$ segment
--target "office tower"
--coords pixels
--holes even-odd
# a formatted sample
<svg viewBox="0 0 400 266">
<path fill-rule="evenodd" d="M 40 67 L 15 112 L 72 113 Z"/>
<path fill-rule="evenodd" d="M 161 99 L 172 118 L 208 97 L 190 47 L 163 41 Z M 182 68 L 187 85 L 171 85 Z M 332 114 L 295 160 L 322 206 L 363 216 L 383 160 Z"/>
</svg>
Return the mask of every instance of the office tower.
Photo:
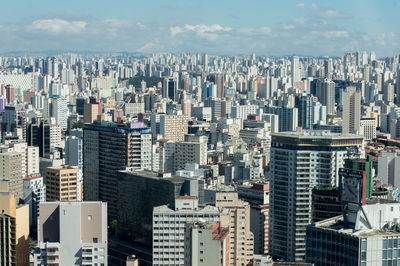
<svg viewBox="0 0 400 266">
<path fill-rule="evenodd" d="M 207 165 L 207 136 L 203 136 L 185 135 L 185 142 L 179 142 L 175 143 L 174 164 L 174 171 L 180 170 L 184 168 L 188 164 L 195 163 L 199 165 Z"/>
<path fill-rule="evenodd" d="M 15 101 L 15 88 L 11 85 L 6 85 L 5 87 L 6 91 L 6 95 L 7 103 L 9 104 Z"/>
<path fill-rule="evenodd" d="M 202 91 L 202 100 L 205 101 L 206 101 L 207 98 L 212 97 L 217 97 L 217 86 L 212 82 L 208 82 L 204 84 Z"/>
<path fill-rule="evenodd" d="M 78 168 L 66 165 L 50 167 L 46 167 L 46 176 L 45 180 L 46 186 L 46 201 L 77 201 L 81 199 L 80 195 L 78 193 Z"/>
<path fill-rule="evenodd" d="M 52 108 L 51 116 L 55 118 L 56 122 L 56 124 L 60 125 L 62 130 L 66 130 L 67 129 L 67 125 L 68 111 L 67 102 L 65 98 L 58 97 L 56 98 L 52 98 L 51 102 Z"/>
<path fill-rule="evenodd" d="M 14 194 L 2 188 L 0 191 L 0 205 L 1 215 L 7 215 L 7 216 L 0 220 L 0 234 L 6 233 L 4 232 L 9 230 L 9 226 L 14 226 L 14 228 L 11 228 L 11 233 L 14 233 L 14 235 L 0 240 L 0 246 L 3 246 L 3 243 L 8 246 L 7 240 L 16 241 L 10 244 L 15 248 L 13 253 L 11 253 L 11 258 L 4 253 L 7 249 L 3 250 L 1 247 L 0 251 L 1 265 L 16 265 L 29 266 L 29 205 L 20 205 L 16 199 Z M 14 263 L 7 264 L 3 263 L 3 258 Z M 9 225 L 1 224 L 1 220 L 2 220 Z"/>
<path fill-rule="evenodd" d="M 217 90 L 216 97 L 221 98 L 225 97 L 224 96 L 224 75 L 220 73 L 216 74 L 215 75 L 215 83 L 217 87 Z"/>
<path fill-rule="evenodd" d="M 53 123 L 48 120 L 42 120 L 42 121 L 35 123 L 28 124 L 27 129 L 27 135 L 26 139 L 29 146 L 34 146 L 39 147 L 39 156 L 44 157 L 48 156 L 53 149 L 61 147 L 61 126 Z"/>
<path fill-rule="evenodd" d="M 359 151 L 362 157 L 363 151 L 363 137 L 356 135 L 343 135 L 331 133 L 324 131 L 303 131 L 305 132 L 279 133 L 272 134 L 270 157 L 270 211 L 269 252 L 274 257 L 289 261 L 303 261 L 305 257 L 305 237 L 306 225 L 312 222 L 311 202 L 312 194 L 312 188 L 317 186 L 326 187 L 336 186 L 340 183 L 338 173 L 343 164 L 349 150 Z"/>
<path fill-rule="evenodd" d="M 342 122 L 342 131 L 344 134 L 351 133 L 360 133 L 361 105 L 361 92 L 357 91 L 355 87 L 347 87 L 343 94 L 342 103 L 343 103 Z"/>
<path fill-rule="evenodd" d="M 253 234 L 250 230 L 250 204 L 238 198 L 238 192 L 216 192 L 215 201 L 215 207 L 222 208 L 221 215 L 221 227 L 229 227 L 229 232 L 231 241 L 230 250 L 230 265 L 248 265 L 253 260 L 254 252 L 254 239 Z"/>
<path fill-rule="evenodd" d="M 84 106 L 87 102 L 87 99 L 82 97 L 78 97 L 77 99 L 76 97 L 76 112 L 80 115 L 84 115 Z"/>
<path fill-rule="evenodd" d="M 83 169 L 83 132 L 79 131 L 78 135 L 82 137 L 74 136 L 75 135 L 68 136 L 66 137 L 65 146 L 65 163 L 68 165 L 76 166 L 81 170 Z"/>
<path fill-rule="evenodd" d="M 33 254 L 34 265 L 99 265 L 108 265 L 107 232 L 107 204 L 103 202 L 45 202 L 40 204 L 40 210 L 38 230 L 38 242 Z"/>
<path fill-rule="evenodd" d="M 125 169 L 127 167 L 132 167 L 139 170 L 151 170 L 151 159 L 152 155 L 151 134 L 148 128 L 144 128 L 142 123 L 119 124 L 104 122 L 97 124 L 85 124 L 83 131 L 83 154 L 84 200 L 100 200 L 108 203 L 109 209 L 109 219 L 115 219 L 117 211 L 115 194 L 117 194 L 116 181 L 117 171 Z"/>
<path fill-rule="evenodd" d="M 254 254 L 268 254 L 268 243 L 269 221 L 269 183 L 255 183 L 250 186 L 242 185 L 237 187 L 239 198 L 245 201 L 250 203 L 250 222 L 250 230 L 254 235 Z"/>
<path fill-rule="evenodd" d="M 186 223 L 185 234 L 185 242 L 184 246 L 185 252 L 185 265 L 221 265 L 219 266 L 229 265 L 229 246 L 230 244 L 229 229 L 221 227 L 220 223 L 193 222 Z"/>
<path fill-rule="evenodd" d="M 199 208 L 197 198 L 188 196 L 184 196 L 176 198 L 175 203 L 175 208 L 172 209 L 166 205 L 155 207 L 153 210 L 153 265 L 185 265 L 185 223 L 190 222 L 199 222 L 199 221 L 216 223 L 220 221 L 220 213 L 217 207 L 211 206 L 207 206 L 203 208 Z M 170 242 L 175 243 L 171 246 Z"/>
<path fill-rule="evenodd" d="M 23 199 L 24 204 L 29 204 L 29 220 L 31 235 L 36 236 L 37 226 L 37 220 L 39 213 L 39 206 L 40 202 L 46 202 L 46 187 L 44 183 L 43 177 L 39 175 L 35 175 L 37 176 L 32 176 L 28 177 L 23 180 L 24 200 Z"/>
<path fill-rule="evenodd" d="M 188 117 L 185 115 L 171 115 L 161 114 L 160 117 L 159 127 L 160 129 L 160 133 L 164 139 L 165 139 L 178 142 L 183 141 L 184 141 L 184 135 L 188 133 Z"/>
<path fill-rule="evenodd" d="M 394 103 L 394 85 L 390 83 L 388 83 L 383 86 L 383 97 L 386 104 L 389 104 Z"/>
<path fill-rule="evenodd" d="M 326 123 L 326 107 L 320 104 L 315 97 L 308 95 L 303 95 L 301 96 L 296 96 L 295 102 L 295 106 L 298 110 L 298 126 L 304 129 L 312 129 L 314 124 L 321 122 Z"/>
<path fill-rule="evenodd" d="M 117 203 L 117 218 L 118 222 L 117 233 L 119 237 L 131 242 L 133 241 L 142 243 L 147 246 L 151 246 L 152 238 L 151 227 L 152 229 L 152 211 L 154 207 L 162 205 L 167 205 L 174 209 L 176 197 L 187 195 L 198 198 L 200 203 L 204 203 L 204 180 L 186 178 L 167 174 L 156 173 L 147 171 L 136 171 L 130 167 L 125 170 L 119 171 L 117 175 L 117 189 L 118 193 L 114 196 Z"/>
<path fill-rule="evenodd" d="M 274 114 L 278 116 L 279 127 L 278 128 L 279 132 L 291 131 L 295 131 L 298 125 L 298 110 L 295 106 L 294 108 L 286 107 L 265 106 L 264 108 L 264 112 Z"/>
<path fill-rule="evenodd" d="M 360 132 L 364 137 L 365 140 L 371 140 L 376 139 L 376 120 L 375 118 L 371 118 L 365 117 L 360 119 Z"/>
<path fill-rule="evenodd" d="M 100 114 L 98 112 L 99 108 L 98 104 L 86 103 L 84 105 L 84 123 L 88 123 L 90 124 L 97 120 L 97 116 Z"/>
<path fill-rule="evenodd" d="M 306 252 L 306 262 L 316 265 L 397 265 L 398 261 L 400 244 L 400 236 L 398 228 L 398 218 L 400 214 L 400 205 L 398 202 L 388 201 L 381 199 L 372 199 L 363 204 L 353 202 L 349 203 L 343 214 L 339 216 L 312 224 L 307 227 L 306 237 L 307 241 Z M 349 186 L 349 195 L 355 193 L 354 186 Z"/>
<path fill-rule="evenodd" d="M 334 217 L 342 214 L 342 205 L 340 199 L 339 188 L 335 187 L 314 187 L 312 190 L 312 222 L 316 222 Z"/>
<path fill-rule="evenodd" d="M 291 58 L 291 78 L 292 86 L 294 86 L 296 82 L 297 82 L 301 81 L 301 77 L 300 66 L 299 57 L 294 55 Z"/>
<path fill-rule="evenodd" d="M 178 84 L 177 78 L 173 77 L 168 77 L 170 78 L 165 78 L 164 81 L 162 93 L 162 97 L 171 99 L 172 101 L 176 101 L 178 97 L 177 98 Z"/>
<path fill-rule="evenodd" d="M 328 78 L 330 78 L 332 74 L 333 70 L 333 63 L 332 58 L 330 58 L 324 61 L 324 68 L 325 76 Z"/>
<path fill-rule="evenodd" d="M 0 216 L 0 251 L 1 249 L 0 256 L 0 265 L 16 265 L 16 256 L 15 258 L 16 250 L 15 246 L 16 244 L 16 223 L 15 218 L 9 215 L 2 213 Z"/>
<path fill-rule="evenodd" d="M 334 115 L 336 114 L 335 107 L 335 83 L 331 80 L 326 79 L 324 80 L 318 80 L 316 86 L 316 97 L 317 95 L 319 101 L 322 105 L 326 106 L 328 116 L 329 115 Z"/>
</svg>

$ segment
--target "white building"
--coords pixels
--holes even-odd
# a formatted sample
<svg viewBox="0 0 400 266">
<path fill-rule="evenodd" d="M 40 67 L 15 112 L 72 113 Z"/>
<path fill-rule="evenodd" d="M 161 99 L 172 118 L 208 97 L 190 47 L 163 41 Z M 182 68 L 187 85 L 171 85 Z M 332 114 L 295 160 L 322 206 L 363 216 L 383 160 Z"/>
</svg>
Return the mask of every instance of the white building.
<svg viewBox="0 0 400 266">
<path fill-rule="evenodd" d="M 34 251 L 34 265 L 48 265 L 52 264 L 65 265 L 108 265 L 107 250 L 107 203 L 99 202 L 45 202 L 40 204 L 40 213 L 38 223 L 38 241 L 36 249 Z"/>
<path fill-rule="evenodd" d="M 32 230 L 37 231 L 37 221 L 39 214 L 39 204 L 46 201 L 46 188 L 44 182 L 43 177 L 39 175 L 35 175 L 37 176 L 33 176 L 25 178 L 23 182 L 24 198 L 24 204 L 29 204 L 29 223 Z"/>
<path fill-rule="evenodd" d="M 153 265 L 185 265 L 185 250 L 184 246 L 185 238 L 185 227 L 187 222 L 196 222 L 200 221 L 207 222 L 219 222 L 220 218 L 218 207 L 208 206 L 202 209 L 198 207 L 198 200 L 194 197 L 184 196 L 186 197 L 180 197 L 175 200 L 175 208 L 172 209 L 165 205 L 163 206 L 155 207 L 153 211 Z"/>
<path fill-rule="evenodd" d="M 369 140 L 376 139 L 376 122 L 375 118 L 361 118 L 360 123 L 360 134 L 362 134 L 363 135 L 365 140 Z"/>
</svg>

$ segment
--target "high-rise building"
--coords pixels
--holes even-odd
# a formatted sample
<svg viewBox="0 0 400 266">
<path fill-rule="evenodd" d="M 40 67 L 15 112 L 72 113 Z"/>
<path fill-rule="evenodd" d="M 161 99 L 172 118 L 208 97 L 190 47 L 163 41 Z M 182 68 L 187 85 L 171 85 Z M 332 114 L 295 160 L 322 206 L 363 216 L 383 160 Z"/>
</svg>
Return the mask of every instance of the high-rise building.
<svg viewBox="0 0 400 266">
<path fill-rule="evenodd" d="M 0 224 L 0 234 L 1 234 L 6 236 L 0 240 L 0 247 L 7 246 L 10 244 L 15 248 L 13 251 L 8 249 L 9 253 L 5 255 L 6 249 L 0 248 L 0 257 L 1 265 L 16 265 L 29 266 L 29 205 L 20 205 L 14 194 L 2 188 L 0 191 L 0 205 L 1 215 L 8 215 L 0 219 L 6 224 Z M 14 233 L 14 235 L 4 235 L 7 231 L 9 233 Z M 12 263 L 6 264 L 7 260 Z M 6 241 L 16 241 L 12 243 Z"/>
<path fill-rule="evenodd" d="M 151 246 L 152 236 L 151 230 L 152 224 L 152 211 L 155 206 L 166 205 L 174 209 L 176 197 L 188 195 L 198 198 L 200 203 L 204 203 L 204 180 L 193 179 L 176 176 L 169 174 L 159 174 L 147 171 L 136 171 L 130 168 L 118 172 L 117 181 L 117 187 L 118 193 L 115 197 L 117 202 L 117 217 L 118 223 L 117 232 L 118 236 L 128 241 L 140 242 L 147 246 Z"/>
<path fill-rule="evenodd" d="M 160 120 L 159 125 L 160 133 L 164 139 L 165 139 L 177 142 L 184 141 L 184 137 L 188 132 L 188 117 L 185 115 L 169 115 L 164 114 L 160 115 Z"/>
<path fill-rule="evenodd" d="M 217 192 L 215 199 L 215 206 L 222 209 L 221 212 L 221 227 L 229 227 L 230 240 L 229 265 L 248 265 L 253 260 L 254 252 L 254 239 L 253 234 L 250 230 L 250 207 L 249 203 L 239 199 L 237 192 Z"/>
<path fill-rule="evenodd" d="M 107 204 L 102 202 L 45 202 L 40 204 L 40 210 L 38 230 L 38 242 L 33 255 L 33 259 L 34 265 L 104 265 L 108 265 L 107 232 Z"/>
<path fill-rule="evenodd" d="M 52 106 L 51 111 L 52 109 L 51 116 L 55 118 L 56 122 L 56 124 L 60 125 L 62 130 L 66 130 L 67 128 L 68 109 L 67 105 L 67 101 L 65 98 L 57 97 L 53 97 L 51 102 Z"/>
<path fill-rule="evenodd" d="M 116 186 L 117 182 L 117 171 L 125 169 L 127 167 L 132 167 L 138 170 L 151 170 L 152 165 L 151 161 L 152 155 L 151 134 L 148 128 L 144 128 L 143 123 L 118 124 L 105 122 L 95 124 L 85 124 L 83 131 L 83 169 L 84 185 L 83 187 L 85 200 L 99 200 L 107 202 L 109 207 L 109 219 L 115 219 L 117 211 L 116 206 L 116 200 L 117 190 Z"/>
<path fill-rule="evenodd" d="M 9 104 L 15 101 L 15 88 L 11 85 L 6 85 L 5 87 L 6 91 L 6 95 L 7 103 Z"/>
<path fill-rule="evenodd" d="M 237 187 L 239 198 L 245 201 L 250 203 L 250 229 L 254 236 L 254 254 L 268 254 L 268 243 L 269 221 L 269 183 L 255 183 L 250 186 L 241 185 Z"/>
<path fill-rule="evenodd" d="M 43 177 L 39 175 L 35 175 L 37 176 L 32 176 L 25 178 L 23 182 L 24 196 L 24 204 L 29 204 L 29 222 L 31 230 L 31 235 L 36 236 L 37 226 L 37 221 L 39 213 L 39 206 L 40 202 L 46 202 L 46 188 L 44 182 Z"/>
<path fill-rule="evenodd" d="M 67 165 L 61 165 L 63 166 L 46 167 L 46 176 L 45 180 L 46 186 L 46 201 L 78 201 L 82 198 L 79 194 L 78 184 L 78 168 Z"/>
<path fill-rule="evenodd" d="M 53 123 L 51 120 L 42 120 L 42 121 L 35 123 L 28 124 L 26 138 L 29 146 L 34 146 L 39 147 L 39 157 L 47 157 L 51 153 L 52 149 L 61 147 L 61 126 Z"/>
<path fill-rule="evenodd" d="M 349 150 L 357 151 L 363 156 L 363 137 L 356 135 L 345 135 L 335 134 L 324 131 L 287 132 L 287 133 L 272 134 L 270 157 L 270 211 L 269 252 L 273 257 L 289 261 L 303 261 L 305 257 L 305 239 L 306 225 L 312 222 L 312 212 L 311 208 L 312 188 L 316 186 L 326 187 L 339 185 L 339 168 L 343 167 L 344 161 L 348 154 Z"/>
<path fill-rule="evenodd" d="M 335 107 L 335 83 L 331 80 L 326 79 L 324 80 L 318 80 L 316 86 L 316 97 L 317 95 L 319 101 L 322 105 L 326 106 L 326 110 L 328 115 L 334 115 L 336 114 Z"/>
<path fill-rule="evenodd" d="M 301 72 L 299 58 L 298 56 L 293 55 L 291 58 L 291 78 L 292 86 L 294 86 L 297 81 L 298 83 L 301 79 Z"/>
<path fill-rule="evenodd" d="M 16 265 L 16 247 L 15 249 L 16 241 L 16 223 L 15 218 L 9 215 L 2 213 L 0 216 L 0 251 L 1 249 L 0 256 L 0 265 Z"/>
<path fill-rule="evenodd" d="M 99 115 L 98 109 L 99 111 L 99 105 L 95 103 L 85 103 L 84 106 L 84 123 L 88 123 L 90 124 L 97 120 L 97 116 Z"/>
<path fill-rule="evenodd" d="M 188 222 L 211 222 L 216 223 L 220 221 L 220 213 L 217 207 L 211 206 L 207 206 L 203 208 L 199 208 L 197 198 L 193 197 L 186 196 L 176 198 L 175 203 L 175 208 L 173 209 L 165 205 L 156 207 L 153 210 L 153 265 L 185 265 L 185 224 Z M 174 243 L 172 246 L 170 242 Z"/>
<path fill-rule="evenodd" d="M 400 204 L 396 202 L 379 199 L 372 199 L 367 201 L 365 205 L 354 204 L 349 204 L 343 215 L 320 221 L 307 227 L 306 238 L 306 262 L 311 263 L 316 266 L 325 265 L 397 265 L 399 256 L 400 240 L 400 233 L 397 221 L 400 214 Z M 357 193 L 354 186 L 350 186 L 348 191 L 349 195 Z"/>
<path fill-rule="evenodd" d="M 342 104 L 343 102 L 342 123 L 342 131 L 344 134 L 351 133 L 360 133 L 361 105 L 361 92 L 357 91 L 355 87 L 347 87 L 343 93 Z"/>
<path fill-rule="evenodd" d="M 187 164 L 196 163 L 199 165 L 207 165 L 207 137 L 203 136 L 185 135 L 185 142 L 179 142 L 175 143 L 174 164 L 174 171 L 180 170 L 184 168 Z"/>
<path fill-rule="evenodd" d="M 168 77 L 170 78 L 165 78 L 164 81 L 162 93 L 162 97 L 171 99 L 172 101 L 176 101 L 177 99 L 178 82 L 176 78 L 174 77 Z"/>
<path fill-rule="evenodd" d="M 9 192 L 14 194 L 18 202 L 20 198 L 23 199 L 23 178 L 25 178 L 25 174 L 22 170 L 22 154 L 18 152 L 11 151 L 7 152 L 0 153 L 0 179 L 4 179 L 8 180 L 9 186 Z"/>
<path fill-rule="evenodd" d="M 371 118 L 367 117 L 365 118 L 361 118 L 360 121 L 360 134 L 364 135 L 364 139 L 367 140 L 371 140 L 376 139 L 376 120 L 375 118 Z"/>
<path fill-rule="evenodd" d="M 68 136 L 66 137 L 65 146 L 65 162 L 67 165 L 71 165 L 76 166 L 81 170 L 83 169 L 83 139 L 79 137 L 75 136 Z"/>
<path fill-rule="evenodd" d="M 185 242 L 184 246 L 185 252 L 185 265 L 210 265 L 229 266 L 230 239 L 229 230 L 228 228 L 221 227 L 221 223 L 194 222 L 194 221 L 186 223 L 185 234 Z"/>
</svg>

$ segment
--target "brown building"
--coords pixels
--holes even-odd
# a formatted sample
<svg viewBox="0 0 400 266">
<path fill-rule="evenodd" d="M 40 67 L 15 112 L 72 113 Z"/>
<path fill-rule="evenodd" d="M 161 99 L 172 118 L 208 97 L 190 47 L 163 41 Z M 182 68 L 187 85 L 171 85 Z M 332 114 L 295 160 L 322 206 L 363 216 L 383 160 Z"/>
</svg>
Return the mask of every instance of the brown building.
<svg viewBox="0 0 400 266">
<path fill-rule="evenodd" d="M 250 207 L 249 203 L 238 199 L 238 192 L 216 192 L 216 207 L 222 208 L 220 218 L 222 227 L 228 227 L 230 235 L 230 265 L 250 265 L 254 256 L 254 239 L 253 234 L 250 230 Z"/>
<path fill-rule="evenodd" d="M 177 142 L 181 142 L 184 141 L 185 134 L 189 133 L 188 132 L 188 116 L 186 115 L 161 115 L 160 118 L 160 133 L 163 137 L 165 139 Z"/>
<path fill-rule="evenodd" d="M 84 123 L 88 123 L 90 124 L 94 122 L 99 114 L 99 104 L 87 103 L 85 103 L 84 106 Z"/>
<path fill-rule="evenodd" d="M 61 165 L 63 166 L 46 167 L 46 197 L 47 201 L 77 201 L 80 197 L 79 198 L 78 181 L 78 168 L 66 165 Z"/>
</svg>

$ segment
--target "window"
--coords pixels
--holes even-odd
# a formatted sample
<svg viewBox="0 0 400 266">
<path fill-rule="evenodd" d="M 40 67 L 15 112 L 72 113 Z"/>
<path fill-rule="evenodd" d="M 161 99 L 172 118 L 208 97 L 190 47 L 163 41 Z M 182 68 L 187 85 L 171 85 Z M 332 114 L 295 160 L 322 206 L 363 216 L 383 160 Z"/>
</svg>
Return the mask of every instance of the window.
<svg viewBox="0 0 400 266">
<path fill-rule="evenodd" d="M 363 250 L 367 250 L 367 241 L 362 241 L 361 245 L 361 249 Z"/>
</svg>

